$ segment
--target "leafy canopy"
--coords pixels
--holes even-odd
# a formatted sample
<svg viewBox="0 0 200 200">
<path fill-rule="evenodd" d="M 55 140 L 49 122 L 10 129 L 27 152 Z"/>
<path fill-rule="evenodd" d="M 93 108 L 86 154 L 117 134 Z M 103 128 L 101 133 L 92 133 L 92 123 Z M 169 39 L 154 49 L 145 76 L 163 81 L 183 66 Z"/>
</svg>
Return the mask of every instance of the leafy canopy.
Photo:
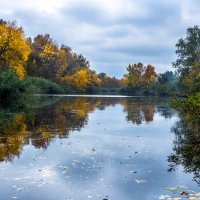
<svg viewBox="0 0 200 200">
<path fill-rule="evenodd" d="M 16 26 L 15 23 L 9 23 L 1 21 L 0 24 L 0 69 L 1 71 L 7 69 L 13 69 L 17 75 L 19 79 L 24 79 L 26 72 L 25 68 L 26 62 L 30 53 L 30 49 L 29 44 L 27 40 L 24 35 L 23 29 Z"/>
<path fill-rule="evenodd" d="M 156 75 L 155 68 L 151 65 L 144 66 L 144 64 L 139 62 L 139 63 L 133 65 L 129 65 L 127 68 L 128 73 L 124 75 L 124 79 L 125 83 L 128 87 L 137 87 L 148 86 L 154 84 L 156 81 L 157 73 Z"/>
<path fill-rule="evenodd" d="M 179 39 L 176 45 L 176 53 L 178 58 L 176 60 L 173 64 L 174 67 L 177 68 L 178 72 L 182 75 L 186 74 L 191 67 L 196 63 L 198 62 L 200 58 L 200 53 L 199 55 L 200 49 L 200 30 L 198 26 L 195 26 L 191 28 L 188 28 L 186 34 L 187 34 L 185 38 L 183 38 Z"/>
</svg>

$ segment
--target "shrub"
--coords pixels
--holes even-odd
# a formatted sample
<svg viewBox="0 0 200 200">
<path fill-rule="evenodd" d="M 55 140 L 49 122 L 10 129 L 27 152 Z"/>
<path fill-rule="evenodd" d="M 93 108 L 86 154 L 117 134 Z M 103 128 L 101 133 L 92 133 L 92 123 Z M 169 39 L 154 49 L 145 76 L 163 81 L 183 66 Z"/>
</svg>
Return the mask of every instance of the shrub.
<svg viewBox="0 0 200 200">
<path fill-rule="evenodd" d="M 56 83 L 49 80 L 38 77 L 27 77 L 26 81 L 25 79 L 25 84 L 28 89 L 29 87 L 29 91 L 31 91 L 31 93 L 35 93 L 52 94 L 60 94 L 64 93 L 69 90 L 66 87 L 65 89 L 61 86 Z"/>
<path fill-rule="evenodd" d="M 25 93 L 26 89 L 25 85 L 24 85 L 22 80 L 19 80 L 14 71 L 10 70 L 7 70 L 0 73 L 0 100 L 6 101 L 16 99 L 20 97 Z"/>
</svg>

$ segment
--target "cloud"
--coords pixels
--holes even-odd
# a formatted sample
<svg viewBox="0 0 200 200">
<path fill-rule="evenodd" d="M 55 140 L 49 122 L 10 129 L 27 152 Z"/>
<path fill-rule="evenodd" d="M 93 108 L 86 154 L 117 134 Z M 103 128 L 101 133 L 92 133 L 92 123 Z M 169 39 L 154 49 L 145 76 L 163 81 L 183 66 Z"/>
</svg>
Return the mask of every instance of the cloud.
<svg viewBox="0 0 200 200">
<path fill-rule="evenodd" d="M 125 73 L 126 67 L 129 63 L 142 62 L 146 64 L 151 64 L 156 66 L 157 71 L 161 72 L 172 69 L 171 63 L 175 58 L 175 44 L 180 37 L 184 36 L 186 28 L 190 26 L 198 25 L 200 16 L 198 0 L 141 0 L 139 1 L 133 0 L 60 0 L 56 1 L 52 0 L 20 0 L 18 1 L 9 0 L 0 2 L 0 15 L 6 20 L 17 20 L 19 25 L 23 26 L 27 35 L 33 37 L 40 33 L 49 33 L 59 44 L 64 43 L 72 48 L 76 52 L 81 53 L 91 61 L 92 68 L 99 72 L 104 71 L 113 76 L 121 77 L 122 73 Z"/>
</svg>

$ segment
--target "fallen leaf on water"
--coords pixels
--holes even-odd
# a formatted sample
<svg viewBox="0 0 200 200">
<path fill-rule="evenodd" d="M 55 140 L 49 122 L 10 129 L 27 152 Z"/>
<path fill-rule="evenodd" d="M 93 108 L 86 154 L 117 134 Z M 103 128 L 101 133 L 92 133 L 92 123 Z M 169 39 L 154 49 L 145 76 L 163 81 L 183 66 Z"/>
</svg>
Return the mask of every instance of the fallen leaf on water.
<svg viewBox="0 0 200 200">
<path fill-rule="evenodd" d="M 135 179 L 135 180 L 138 184 L 142 184 L 148 182 L 145 180 L 139 180 Z"/>
</svg>

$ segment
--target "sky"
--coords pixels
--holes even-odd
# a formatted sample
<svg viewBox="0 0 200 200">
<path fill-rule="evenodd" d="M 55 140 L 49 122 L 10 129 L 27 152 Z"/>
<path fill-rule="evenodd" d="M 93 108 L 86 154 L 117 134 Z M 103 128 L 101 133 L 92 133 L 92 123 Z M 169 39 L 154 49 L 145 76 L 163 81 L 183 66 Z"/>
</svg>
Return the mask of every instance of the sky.
<svg viewBox="0 0 200 200">
<path fill-rule="evenodd" d="M 103 71 L 112 76 L 121 77 L 126 71 L 127 64 L 133 64 L 138 62 L 142 62 L 146 65 L 151 64 L 155 66 L 157 72 L 161 73 L 167 70 L 174 70 L 171 63 L 176 59 L 175 46 L 179 38 L 185 37 L 186 29 L 200 23 L 200 0 L 16 0 L 0 0 L 0 18 L 11 21 L 16 20 L 18 25 L 23 27 L 27 36 L 33 37 L 39 34 L 49 33 L 54 40 L 59 44 L 63 43 L 72 48 L 74 52 L 83 54 L 90 62 L 92 69 L 99 73 Z"/>
</svg>

